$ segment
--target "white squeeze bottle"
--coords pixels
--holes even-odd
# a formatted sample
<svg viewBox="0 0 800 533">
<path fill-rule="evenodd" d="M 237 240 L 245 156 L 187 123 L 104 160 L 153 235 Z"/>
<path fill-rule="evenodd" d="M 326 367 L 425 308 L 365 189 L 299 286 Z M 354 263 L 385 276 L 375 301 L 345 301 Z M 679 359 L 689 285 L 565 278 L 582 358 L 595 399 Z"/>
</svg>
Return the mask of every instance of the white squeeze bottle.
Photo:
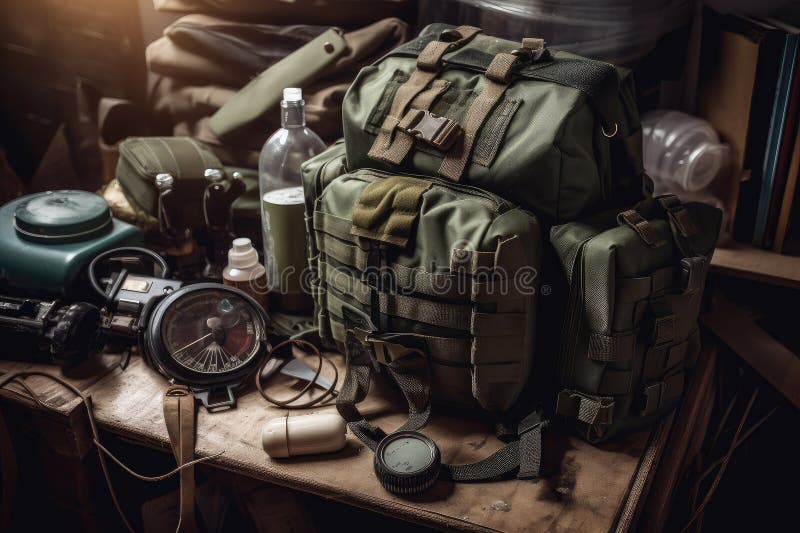
<svg viewBox="0 0 800 533">
<path fill-rule="evenodd" d="M 264 260 L 267 271 L 267 283 L 270 288 L 276 287 L 278 273 L 274 271 L 274 259 L 275 239 L 285 238 L 289 236 L 271 235 L 270 222 L 263 209 L 264 195 L 273 190 L 294 187 L 302 185 L 301 164 L 307 160 L 325 150 L 326 146 L 319 136 L 306 126 L 305 113 L 305 106 L 300 88 L 285 88 L 280 106 L 281 110 L 281 127 L 266 141 L 261 150 L 259 158 L 259 186 L 262 205 L 262 224 L 264 248 Z M 305 243 L 297 243 L 298 246 L 305 246 Z"/>
<path fill-rule="evenodd" d="M 252 297 L 266 309 L 266 298 L 267 292 L 266 288 L 265 267 L 258 260 L 258 255 L 249 238 L 235 238 L 228 253 L 228 263 L 223 271 L 223 284 L 235 287 L 242 290 Z"/>
</svg>

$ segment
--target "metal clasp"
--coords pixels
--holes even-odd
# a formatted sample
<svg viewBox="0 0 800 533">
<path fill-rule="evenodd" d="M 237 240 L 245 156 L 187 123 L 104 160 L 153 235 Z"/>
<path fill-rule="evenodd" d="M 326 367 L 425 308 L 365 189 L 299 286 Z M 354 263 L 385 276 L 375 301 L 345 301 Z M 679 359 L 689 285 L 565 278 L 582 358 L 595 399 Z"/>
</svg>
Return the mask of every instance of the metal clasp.
<svg viewBox="0 0 800 533">
<path fill-rule="evenodd" d="M 411 109 L 402 122 L 407 123 L 407 127 L 401 129 L 441 151 L 446 151 L 450 148 L 461 133 L 462 129 L 457 123 L 446 117 L 435 115 L 426 110 Z"/>
</svg>

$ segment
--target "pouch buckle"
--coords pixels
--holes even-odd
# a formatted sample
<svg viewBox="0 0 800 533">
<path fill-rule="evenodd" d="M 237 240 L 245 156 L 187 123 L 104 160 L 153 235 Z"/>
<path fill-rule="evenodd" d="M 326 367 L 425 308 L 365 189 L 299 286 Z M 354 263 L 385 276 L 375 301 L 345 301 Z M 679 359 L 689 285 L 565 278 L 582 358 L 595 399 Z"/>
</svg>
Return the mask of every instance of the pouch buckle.
<svg viewBox="0 0 800 533">
<path fill-rule="evenodd" d="M 461 133 L 462 129 L 457 123 L 447 117 L 435 115 L 426 110 L 411 109 L 403 121 L 409 124 L 403 129 L 407 133 L 431 145 L 435 148 L 441 151 L 446 151 L 450 148 Z"/>
</svg>

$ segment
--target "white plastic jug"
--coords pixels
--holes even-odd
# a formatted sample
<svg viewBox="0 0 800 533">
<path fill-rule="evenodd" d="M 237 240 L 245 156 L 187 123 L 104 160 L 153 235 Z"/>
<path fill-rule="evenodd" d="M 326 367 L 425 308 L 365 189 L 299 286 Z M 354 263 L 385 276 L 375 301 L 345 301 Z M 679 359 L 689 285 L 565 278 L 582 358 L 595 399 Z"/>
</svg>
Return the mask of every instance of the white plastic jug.
<svg viewBox="0 0 800 533">
<path fill-rule="evenodd" d="M 730 155 L 730 148 L 720 141 L 718 134 L 707 121 L 682 112 L 659 110 L 643 114 L 642 119 L 644 162 L 645 170 L 653 180 L 655 188 L 654 194 L 689 192 L 701 191 L 710 185 L 726 166 Z"/>
</svg>

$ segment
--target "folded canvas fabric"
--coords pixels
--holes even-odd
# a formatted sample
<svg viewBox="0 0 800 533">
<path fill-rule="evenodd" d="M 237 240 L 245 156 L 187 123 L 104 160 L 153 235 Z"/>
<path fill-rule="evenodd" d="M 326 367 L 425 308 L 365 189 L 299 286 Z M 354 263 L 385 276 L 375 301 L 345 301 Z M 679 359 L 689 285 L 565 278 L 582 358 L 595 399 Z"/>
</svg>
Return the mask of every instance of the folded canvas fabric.
<svg viewBox="0 0 800 533">
<path fill-rule="evenodd" d="M 150 77 L 149 102 L 160 131 L 180 136 L 189 136 L 207 144 L 225 164 L 255 167 L 259 150 L 269 135 L 280 126 L 277 106 L 283 86 L 280 82 L 267 91 L 261 90 L 253 96 L 250 105 L 260 108 L 253 121 L 238 119 L 236 131 L 221 141 L 208 125 L 209 118 L 233 98 L 239 90 L 258 74 L 268 69 L 279 60 L 329 29 L 317 26 L 280 26 L 235 22 L 205 15 L 189 15 L 178 20 L 165 30 L 164 37 L 148 46 L 147 61 Z M 329 143 L 342 136 L 341 107 L 345 92 L 360 68 L 371 63 L 393 48 L 407 41 L 408 25 L 398 19 L 389 18 L 340 36 L 342 46 L 335 59 L 314 74 L 303 87 L 308 126 Z"/>
<path fill-rule="evenodd" d="M 241 87 L 265 69 L 296 50 L 327 30 L 328 26 L 298 25 L 286 26 L 240 22 L 202 14 L 192 14 L 180 18 L 164 30 L 164 36 L 148 46 L 146 54 L 148 68 L 151 72 L 179 79 L 187 83 L 216 84 L 235 87 Z"/>
<path fill-rule="evenodd" d="M 240 18 L 256 22 L 269 22 L 273 24 L 295 24 L 301 22 L 309 24 L 332 25 L 349 27 L 372 23 L 384 18 L 406 14 L 410 6 L 415 3 L 408 0 L 152 0 L 156 10 L 186 13 L 207 13 Z"/>
</svg>

